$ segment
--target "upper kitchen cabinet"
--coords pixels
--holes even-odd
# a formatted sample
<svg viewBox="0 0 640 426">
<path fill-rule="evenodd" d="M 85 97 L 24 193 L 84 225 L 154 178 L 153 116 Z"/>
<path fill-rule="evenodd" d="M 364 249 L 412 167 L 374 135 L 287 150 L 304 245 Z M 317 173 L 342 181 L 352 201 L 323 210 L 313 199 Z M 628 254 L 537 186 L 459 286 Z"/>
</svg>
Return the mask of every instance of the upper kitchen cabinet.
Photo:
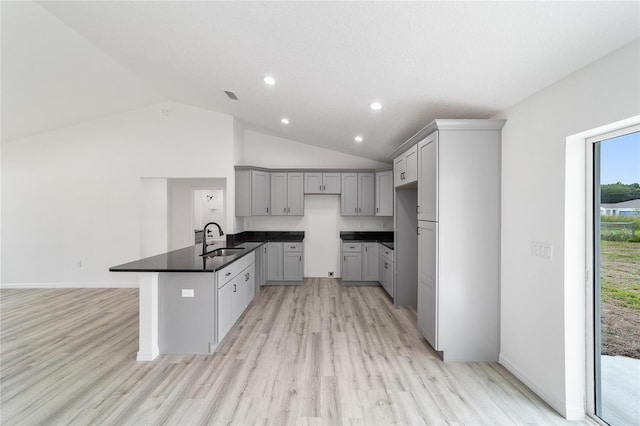
<svg viewBox="0 0 640 426">
<path fill-rule="evenodd" d="M 264 216 L 270 214 L 270 173 L 265 171 L 258 170 L 240 169 L 235 172 L 236 183 L 235 216 Z"/>
<path fill-rule="evenodd" d="M 270 179 L 271 188 L 270 194 L 271 216 L 293 215 L 303 215 L 304 213 L 303 173 L 288 173 L 272 172 Z"/>
<path fill-rule="evenodd" d="M 341 184 L 342 188 L 341 195 L 341 215 L 350 216 L 371 216 L 375 215 L 375 173 L 342 173 Z"/>
<path fill-rule="evenodd" d="M 414 184 L 417 182 L 418 174 L 418 165 L 417 146 L 415 145 L 394 159 L 394 186 L 397 187 Z"/>
<path fill-rule="evenodd" d="M 438 131 L 435 131 L 417 144 L 419 169 L 418 204 L 417 208 L 418 220 L 434 221 L 438 221 Z"/>
<path fill-rule="evenodd" d="M 270 172 L 251 170 L 251 216 L 268 216 L 270 213 Z"/>
<path fill-rule="evenodd" d="M 376 216 L 393 216 L 393 179 L 392 170 L 387 171 L 376 172 L 375 195 L 376 208 L 375 213 Z"/>
<path fill-rule="evenodd" d="M 337 172 L 306 172 L 304 175 L 304 194 L 341 194 L 341 173 Z"/>
</svg>

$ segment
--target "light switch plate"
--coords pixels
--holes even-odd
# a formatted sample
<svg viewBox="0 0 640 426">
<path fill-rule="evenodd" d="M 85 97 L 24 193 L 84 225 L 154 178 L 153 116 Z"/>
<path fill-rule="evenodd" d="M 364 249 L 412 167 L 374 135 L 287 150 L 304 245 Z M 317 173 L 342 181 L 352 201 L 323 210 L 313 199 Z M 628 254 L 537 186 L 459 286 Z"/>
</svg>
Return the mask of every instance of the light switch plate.
<svg viewBox="0 0 640 426">
<path fill-rule="evenodd" d="M 190 297 L 190 298 L 194 297 L 194 289 L 182 289 L 181 292 L 183 294 L 181 294 L 183 298 L 186 297 Z"/>
</svg>

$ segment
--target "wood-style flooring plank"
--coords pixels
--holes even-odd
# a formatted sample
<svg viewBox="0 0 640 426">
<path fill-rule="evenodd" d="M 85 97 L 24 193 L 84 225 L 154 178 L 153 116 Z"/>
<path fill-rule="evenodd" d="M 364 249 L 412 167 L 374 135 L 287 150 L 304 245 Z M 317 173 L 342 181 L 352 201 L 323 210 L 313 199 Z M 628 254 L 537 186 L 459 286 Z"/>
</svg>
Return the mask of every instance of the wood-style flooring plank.
<svg viewBox="0 0 640 426">
<path fill-rule="evenodd" d="M 518 424 L 569 424 L 500 365 L 489 363 L 442 363 L 417 330 L 415 308 L 395 307 L 381 287 L 344 287 L 336 279 L 308 278 L 303 286 L 265 286 L 213 355 L 163 355 L 151 362 L 137 362 L 138 293 L 136 289 L 68 289 L 0 290 L 0 422 L 5 425 L 51 424 L 104 425 L 139 424 L 175 425 L 190 424 L 336 425 L 441 424 L 505 425 Z"/>
</svg>

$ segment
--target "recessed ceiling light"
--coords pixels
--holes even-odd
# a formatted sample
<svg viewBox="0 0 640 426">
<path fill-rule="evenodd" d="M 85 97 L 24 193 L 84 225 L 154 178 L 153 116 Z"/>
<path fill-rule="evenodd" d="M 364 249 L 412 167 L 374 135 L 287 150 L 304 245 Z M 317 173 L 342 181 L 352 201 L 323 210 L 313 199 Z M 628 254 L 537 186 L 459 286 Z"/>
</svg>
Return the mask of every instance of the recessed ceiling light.
<svg viewBox="0 0 640 426">
<path fill-rule="evenodd" d="M 264 82 L 268 85 L 272 86 L 276 84 L 276 83 L 275 79 L 271 76 L 265 76 L 263 79 Z"/>
<path fill-rule="evenodd" d="M 363 137 L 361 136 L 355 136 L 354 140 L 359 143 L 363 142 Z"/>
<path fill-rule="evenodd" d="M 382 105 L 378 102 L 374 102 L 369 105 L 371 109 L 376 110 L 380 110 L 382 109 Z"/>
<path fill-rule="evenodd" d="M 282 118 L 281 121 L 282 124 L 288 125 L 290 122 L 288 118 Z"/>
</svg>

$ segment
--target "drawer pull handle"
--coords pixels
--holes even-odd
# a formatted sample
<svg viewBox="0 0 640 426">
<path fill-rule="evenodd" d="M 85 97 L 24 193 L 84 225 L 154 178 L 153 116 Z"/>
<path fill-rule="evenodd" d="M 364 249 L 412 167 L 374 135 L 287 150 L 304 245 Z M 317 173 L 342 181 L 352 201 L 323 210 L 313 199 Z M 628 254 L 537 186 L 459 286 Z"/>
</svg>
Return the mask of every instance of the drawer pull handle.
<svg viewBox="0 0 640 426">
<path fill-rule="evenodd" d="M 231 274 L 231 272 L 228 272 L 224 275 L 226 276 L 230 276 Z"/>
<path fill-rule="evenodd" d="M 236 292 L 236 284 L 233 284 L 233 292 Z"/>
</svg>

